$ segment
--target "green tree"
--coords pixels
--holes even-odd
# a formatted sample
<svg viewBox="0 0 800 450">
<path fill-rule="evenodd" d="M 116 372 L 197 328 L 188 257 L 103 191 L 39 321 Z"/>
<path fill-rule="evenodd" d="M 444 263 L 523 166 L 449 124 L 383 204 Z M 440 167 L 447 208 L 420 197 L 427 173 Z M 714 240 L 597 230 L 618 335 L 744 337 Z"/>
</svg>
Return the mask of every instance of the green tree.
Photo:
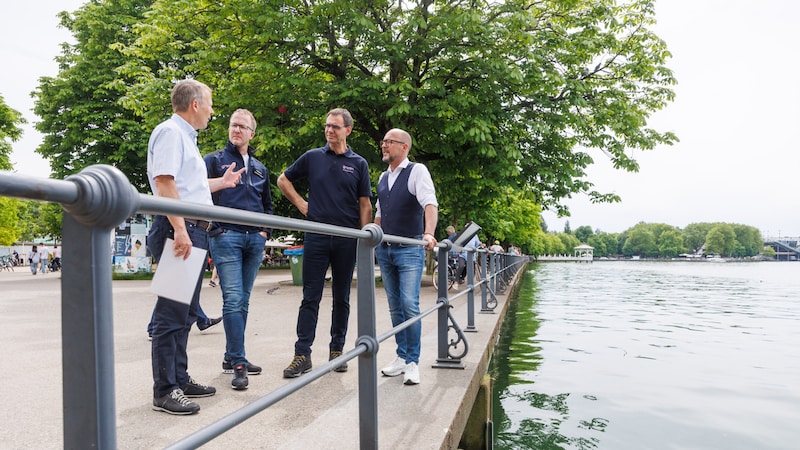
<svg viewBox="0 0 800 450">
<path fill-rule="evenodd" d="M 631 229 L 628 234 L 628 237 L 622 249 L 624 256 L 633 256 L 635 255 L 647 257 L 653 257 L 658 255 L 658 250 L 656 238 L 652 230 L 644 224 L 639 224 Z"/>
<path fill-rule="evenodd" d="M 22 228 L 18 212 L 21 203 L 18 199 L 0 196 L 0 245 L 7 246 L 11 245 L 18 240 L 22 232 Z"/>
<path fill-rule="evenodd" d="M 707 254 L 718 254 L 724 256 L 733 256 L 737 244 L 736 235 L 732 226 L 728 224 L 715 224 L 709 231 L 706 240 L 705 250 Z"/>
<path fill-rule="evenodd" d="M 740 245 L 740 251 L 734 256 L 749 257 L 757 255 L 762 248 L 764 241 L 758 229 L 754 227 L 740 224 L 732 224 L 737 241 Z"/>
<path fill-rule="evenodd" d="M 776 254 L 776 252 L 774 248 L 770 246 L 764 246 L 761 252 L 762 256 L 769 259 L 774 259 Z"/>
<path fill-rule="evenodd" d="M 119 46 L 129 44 L 137 37 L 132 30 L 143 18 L 153 0 L 89 1 L 72 15 L 66 12 L 60 13 L 61 26 L 71 31 L 76 42 L 72 44 L 63 44 L 63 53 L 56 58 L 59 64 L 59 74 L 55 77 L 42 77 L 34 95 L 36 99 L 34 110 L 42 120 L 35 125 L 44 136 L 43 141 L 36 151 L 49 161 L 55 178 L 63 178 L 93 164 L 108 164 L 119 168 L 139 191 L 149 192 L 146 174 L 146 155 L 149 130 L 145 128 L 143 120 L 132 111 L 125 108 L 120 102 L 131 81 L 116 70 L 128 60 L 118 51 Z M 159 104 L 159 112 L 164 110 Z"/>
<path fill-rule="evenodd" d="M 10 158 L 12 151 L 12 147 L 11 143 L 17 141 L 22 135 L 23 131 L 19 126 L 27 122 L 21 114 L 21 113 L 8 106 L 5 101 L 2 95 L 0 95 L 0 170 L 12 170 L 13 168 Z"/>
<path fill-rule="evenodd" d="M 676 136 L 647 127 L 647 118 L 672 100 L 675 79 L 665 63 L 671 56 L 664 43 L 652 31 L 655 0 L 634 0 L 620 4 L 611 0 L 440 3 L 429 0 L 406 2 L 349 2 L 341 0 L 232 0 L 220 3 L 207 0 L 95 0 L 71 15 L 62 14 L 62 25 L 74 33 L 77 44 L 64 46 L 58 77 L 43 79 L 35 95 L 45 141 L 38 151 L 49 160 L 56 176 L 63 177 L 95 163 L 110 163 L 124 171 L 139 190 L 147 191 L 144 154 L 150 129 L 170 114 L 168 96 L 173 80 L 192 76 L 214 87 L 215 108 L 221 115 L 199 139 L 203 153 L 217 149 L 226 140 L 225 117 L 240 106 L 253 110 L 259 122 L 257 153 L 277 175 L 304 150 L 321 145 L 324 112 L 340 105 L 351 110 L 357 125 L 348 142 L 367 159 L 376 173 L 383 169 L 376 143 L 387 129 L 399 125 L 414 136 L 412 159 L 428 164 L 438 188 L 444 221 L 458 224 L 489 210 L 506 187 L 541 206 L 569 213 L 559 202 L 577 192 L 596 202 L 620 200 L 615 194 L 597 192 L 584 170 L 596 157 L 609 158 L 618 170 L 638 171 L 630 149 L 647 150 L 676 141 Z M 276 193 L 276 212 L 283 215 L 298 214 Z"/>
<path fill-rule="evenodd" d="M 614 256 L 622 254 L 621 250 L 620 241 L 620 234 L 616 233 L 601 233 L 600 235 L 601 239 L 605 242 L 605 246 L 607 251 L 608 252 L 606 256 Z"/>
<path fill-rule="evenodd" d="M 606 245 L 606 241 L 598 234 L 593 234 L 587 238 L 586 243 L 594 248 L 593 253 L 594 257 L 609 256 L 609 251 Z"/>
<path fill-rule="evenodd" d="M 683 243 L 683 236 L 680 230 L 676 229 L 668 230 L 662 232 L 658 239 L 658 248 L 659 256 L 666 258 L 672 258 L 677 256 L 680 254 L 685 252 L 685 247 Z"/>
<path fill-rule="evenodd" d="M 589 237 L 595 233 L 590 226 L 579 226 L 573 233 L 580 242 L 585 243 L 588 241 Z"/>
<path fill-rule="evenodd" d="M 567 254 L 567 249 L 563 242 L 556 233 L 547 233 L 539 237 L 541 238 L 542 245 L 537 247 L 542 249 L 540 253 L 531 252 L 531 254 L 535 256 L 546 255 L 562 255 Z"/>
<path fill-rule="evenodd" d="M 536 254 L 543 249 L 541 235 L 545 234 L 540 228 L 541 214 L 541 208 L 535 201 L 530 193 L 515 191 L 507 187 L 494 198 L 491 209 L 477 211 L 473 220 L 481 225 L 483 229 L 488 231 L 492 241 L 496 239 L 519 246 L 525 254 Z M 447 210 L 441 212 L 442 217 L 447 217 Z"/>
<path fill-rule="evenodd" d="M 697 253 L 702 249 L 706 242 L 707 235 L 712 226 L 710 223 L 694 223 L 687 225 L 683 231 L 684 243 L 692 253 Z"/>
<path fill-rule="evenodd" d="M 673 98 L 674 77 L 664 64 L 670 56 L 664 43 L 649 30 L 654 22 L 654 0 L 636 0 L 619 5 L 611 0 L 577 1 L 436 3 L 431 0 L 413 2 L 281 1 L 234 0 L 222 3 L 205 0 L 155 2 L 134 44 L 125 47 L 130 59 L 120 72 L 139 81 L 126 92 L 125 104 L 144 116 L 150 126 L 163 118 L 164 98 L 172 80 L 189 76 L 203 80 L 215 89 L 215 106 L 222 112 L 241 106 L 253 109 L 261 125 L 258 151 L 277 173 L 305 150 L 321 143 L 323 113 L 333 106 L 347 106 L 358 124 L 348 142 L 378 168 L 377 142 L 388 128 L 400 125 L 414 136 L 413 158 L 428 165 L 440 189 L 440 202 L 450 222 L 460 223 L 489 208 L 503 186 L 532 193 L 537 204 L 564 210 L 557 202 L 574 193 L 586 193 L 593 201 L 617 201 L 618 196 L 595 191 L 584 170 L 596 156 L 609 155 L 615 167 L 636 172 L 638 166 L 625 149 L 648 149 L 677 140 L 672 133 L 660 133 L 646 126 L 646 119 Z M 207 140 L 223 141 L 224 123 L 213 124 Z"/>
<path fill-rule="evenodd" d="M 558 233 L 557 236 L 561 241 L 563 245 L 564 254 L 570 254 L 570 255 L 574 253 L 574 248 L 582 244 L 574 235 L 565 233 Z"/>
</svg>

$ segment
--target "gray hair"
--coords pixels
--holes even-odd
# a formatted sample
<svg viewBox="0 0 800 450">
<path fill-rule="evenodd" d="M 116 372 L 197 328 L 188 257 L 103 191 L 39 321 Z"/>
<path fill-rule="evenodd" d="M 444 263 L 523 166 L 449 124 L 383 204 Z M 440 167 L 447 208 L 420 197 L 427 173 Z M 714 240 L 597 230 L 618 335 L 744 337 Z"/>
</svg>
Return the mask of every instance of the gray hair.
<svg viewBox="0 0 800 450">
<path fill-rule="evenodd" d="M 171 99 L 172 107 L 174 112 L 183 112 L 188 110 L 193 100 L 197 100 L 201 105 L 204 100 L 203 96 L 207 92 L 211 93 L 211 89 L 205 84 L 193 79 L 185 79 L 177 82 L 172 90 Z"/>
<path fill-rule="evenodd" d="M 349 111 L 343 108 L 335 108 L 328 112 L 327 116 L 336 115 L 343 117 L 344 127 L 353 127 L 353 120 L 351 115 Z"/>
</svg>

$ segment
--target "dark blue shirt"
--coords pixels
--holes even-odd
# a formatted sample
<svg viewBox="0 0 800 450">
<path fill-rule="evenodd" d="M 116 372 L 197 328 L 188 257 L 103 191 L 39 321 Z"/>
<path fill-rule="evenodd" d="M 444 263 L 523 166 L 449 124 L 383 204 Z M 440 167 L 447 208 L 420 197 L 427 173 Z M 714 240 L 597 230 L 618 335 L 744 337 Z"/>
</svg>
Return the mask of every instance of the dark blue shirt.
<svg viewBox="0 0 800 450">
<path fill-rule="evenodd" d="M 241 181 L 237 186 L 212 193 L 212 200 L 215 205 L 228 207 L 261 213 L 272 214 L 271 190 L 268 169 L 253 156 L 254 148 L 248 147 L 249 156 L 248 169 L 242 173 Z M 235 162 L 237 171 L 244 167 L 244 160 L 237 147 L 229 141 L 224 149 L 204 156 L 209 178 L 217 178 L 223 176 L 226 170 Z M 238 224 L 218 223 L 223 228 L 242 232 L 249 231 L 265 231 L 270 233 L 271 229 Z"/>
<path fill-rule="evenodd" d="M 360 208 L 359 201 L 361 197 L 371 197 L 371 185 L 367 161 L 349 148 L 344 154 L 337 154 L 326 143 L 325 147 L 309 150 L 302 155 L 284 172 L 284 176 L 292 183 L 303 178 L 308 178 L 308 220 L 335 225 L 360 229 Z"/>
</svg>

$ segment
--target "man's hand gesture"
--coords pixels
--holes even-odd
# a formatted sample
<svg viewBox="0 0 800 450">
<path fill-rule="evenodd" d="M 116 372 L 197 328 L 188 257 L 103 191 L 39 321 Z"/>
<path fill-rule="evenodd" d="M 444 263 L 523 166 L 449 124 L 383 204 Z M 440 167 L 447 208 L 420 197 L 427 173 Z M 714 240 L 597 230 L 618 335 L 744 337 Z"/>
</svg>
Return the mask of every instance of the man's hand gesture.
<svg viewBox="0 0 800 450">
<path fill-rule="evenodd" d="M 224 188 L 231 188 L 236 186 L 240 182 L 242 174 L 246 169 L 245 167 L 237 171 L 235 169 L 236 164 L 237 163 L 233 162 L 223 175 L 222 179 L 222 183 Z"/>
</svg>

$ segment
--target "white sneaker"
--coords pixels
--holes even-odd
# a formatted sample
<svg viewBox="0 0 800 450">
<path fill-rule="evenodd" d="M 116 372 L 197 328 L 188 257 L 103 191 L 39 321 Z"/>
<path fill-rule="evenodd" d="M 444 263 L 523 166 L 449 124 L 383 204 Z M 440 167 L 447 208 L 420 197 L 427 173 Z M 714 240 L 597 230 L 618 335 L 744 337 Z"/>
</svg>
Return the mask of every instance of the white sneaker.
<svg viewBox="0 0 800 450">
<path fill-rule="evenodd" d="M 416 363 L 412 362 L 405 366 L 404 384 L 409 385 L 415 385 L 420 383 L 420 379 L 418 367 Z"/>
<path fill-rule="evenodd" d="M 402 358 L 398 357 L 388 366 L 384 367 L 381 371 L 384 376 L 391 377 L 397 376 L 404 373 L 406 369 L 406 363 Z"/>
</svg>

